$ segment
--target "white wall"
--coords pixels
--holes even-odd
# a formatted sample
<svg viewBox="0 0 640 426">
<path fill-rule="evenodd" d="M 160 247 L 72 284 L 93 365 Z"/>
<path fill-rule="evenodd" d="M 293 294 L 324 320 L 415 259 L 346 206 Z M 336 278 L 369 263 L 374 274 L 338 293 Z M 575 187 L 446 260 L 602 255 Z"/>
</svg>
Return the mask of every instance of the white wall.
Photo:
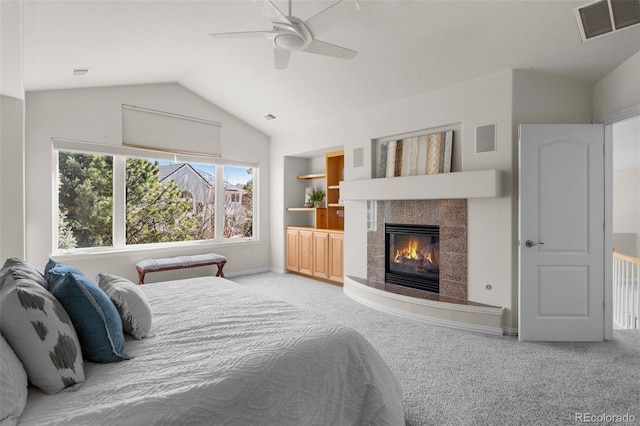
<svg viewBox="0 0 640 426">
<path fill-rule="evenodd" d="M 24 99 L 23 56 L 23 6 L 21 1 L 0 1 L 0 38 L 2 47 L 0 51 L 0 94 L 19 99 Z"/>
<path fill-rule="evenodd" d="M 272 138 L 272 174 L 275 182 L 296 179 L 276 164 L 285 156 L 336 145 L 345 146 L 345 180 L 368 178 L 372 177 L 372 140 L 438 127 L 454 123 L 461 123 L 460 145 L 453 148 L 462 150 L 462 170 L 499 169 L 510 173 L 512 158 L 511 122 L 511 71 L 506 71 L 485 78 L 367 110 L 298 133 Z M 511 193 L 496 200 L 469 200 L 469 299 L 510 308 L 512 287 L 511 276 Z M 351 202 L 345 204 L 345 274 L 360 277 L 366 277 L 366 202 Z M 474 144 L 475 126 L 497 124 L 497 151 L 491 153 L 475 154 Z M 287 216 L 282 214 L 283 205 L 274 193 L 272 232 L 274 236 L 284 235 L 284 228 L 288 225 Z M 284 265 L 284 238 L 273 238 L 272 255 L 276 268 Z M 364 167 L 353 168 L 353 150 L 357 148 L 364 148 Z M 490 282 L 493 288 L 489 291 L 483 287 Z"/>
<path fill-rule="evenodd" d="M 631 169 L 615 170 L 613 173 L 613 220 L 614 248 L 618 251 L 624 254 L 636 257 L 640 256 L 640 169 Z M 614 234 L 628 234 L 625 236 L 617 236 Z"/>
<path fill-rule="evenodd" d="M 25 197 L 24 174 L 25 170 L 24 151 L 24 100 L 0 95 L 0 258 L 2 262 L 9 257 L 25 258 L 25 242 L 24 238 L 25 224 Z"/>
<path fill-rule="evenodd" d="M 54 181 L 52 137 L 65 138 L 104 143 L 119 144 L 121 140 L 121 104 L 128 104 L 216 121 L 222 123 L 221 144 L 223 158 L 259 161 L 259 242 L 250 244 L 235 244 L 154 250 L 135 250 L 124 253 L 113 253 L 97 255 L 76 254 L 60 259 L 78 267 L 90 276 L 100 272 L 112 273 L 132 279 L 136 278 L 134 262 L 147 257 L 214 251 L 229 257 L 225 273 L 268 269 L 269 265 L 270 235 L 269 218 L 270 190 L 269 137 L 177 84 L 148 85 L 28 92 L 26 96 L 26 191 L 26 213 L 27 227 L 26 234 L 27 260 L 43 268 L 52 251 L 53 243 Z M 151 282 L 176 277 L 184 277 L 201 273 L 192 269 L 182 271 L 151 274 L 147 280 Z"/>
<path fill-rule="evenodd" d="M 640 52 L 638 52 L 623 63 L 595 84 L 593 90 L 593 113 L 592 118 L 597 119 L 612 114 L 624 109 L 640 105 Z"/>
<path fill-rule="evenodd" d="M 7 2 L 1 1 L 0 6 L 0 36 L 2 48 L 0 52 L 0 240 L 0 262 L 9 257 L 25 258 L 24 232 L 25 228 L 24 210 L 25 206 L 24 181 L 25 164 L 24 157 L 24 96 L 22 32 L 22 3 L 17 1 Z"/>
<path fill-rule="evenodd" d="M 585 84 L 579 83 L 536 72 L 521 70 L 514 72 L 513 93 L 513 130 L 514 152 L 513 178 L 512 182 L 514 195 L 513 202 L 514 227 L 513 232 L 514 237 L 513 253 L 517 257 L 518 249 L 517 241 L 518 235 L 518 204 L 517 200 L 518 186 L 518 125 L 523 124 L 585 124 L 590 123 L 592 111 L 592 86 Z M 513 293 L 514 298 L 512 302 L 516 310 L 518 305 L 518 294 L 517 289 Z M 517 265 L 514 265 L 514 272 L 513 280 L 516 284 L 519 278 Z"/>
<path fill-rule="evenodd" d="M 631 114 L 636 114 L 640 107 L 640 51 L 617 67 L 594 85 L 593 90 L 593 105 L 592 118 L 601 122 L 611 122 L 627 118 Z M 612 290 L 609 285 L 605 290 L 605 339 L 613 339 Z M 607 220 L 607 227 L 612 225 L 612 193 L 605 193 L 605 212 L 611 220 Z M 608 241 L 610 235 L 605 235 L 605 244 L 615 244 L 618 235 L 613 235 L 612 241 Z M 608 174 L 605 184 L 611 185 L 607 190 L 612 187 L 612 176 Z M 610 282 L 612 278 L 609 272 L 605 277 L 606 281 Z M 607 270 L 611 271 L 611 261 L 607 260 Z M 614 232 L 610 228 L 608 232 Z"/>
</svg>

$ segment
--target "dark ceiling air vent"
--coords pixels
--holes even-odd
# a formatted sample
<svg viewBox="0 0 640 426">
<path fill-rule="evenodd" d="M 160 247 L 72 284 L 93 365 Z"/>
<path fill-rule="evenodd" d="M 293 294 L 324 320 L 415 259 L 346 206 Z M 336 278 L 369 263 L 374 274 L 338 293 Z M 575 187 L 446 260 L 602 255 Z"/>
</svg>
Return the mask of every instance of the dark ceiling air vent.
<svg viewBox="0 0 640 426">
<path fill-rule="evenodd" d="M 618 30 L 632 26 L 640 23 L 640 0 L 600 0 L 575 9 L 581 36 L 584 41 L 603 35 L 612 33 Z"/>
<path fill-rule="evenodd" d="M 635 25 L 640 23 L 640 0 L 610 0 L 611 2 L 613 16 L 616 29 L 620 29 Z"/>
</svg>

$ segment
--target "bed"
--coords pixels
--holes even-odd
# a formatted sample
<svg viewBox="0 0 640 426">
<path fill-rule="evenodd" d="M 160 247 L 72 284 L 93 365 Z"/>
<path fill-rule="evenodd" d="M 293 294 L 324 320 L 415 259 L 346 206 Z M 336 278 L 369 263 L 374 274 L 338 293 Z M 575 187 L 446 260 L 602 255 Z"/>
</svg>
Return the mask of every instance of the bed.
<svg viewBox="0 0 640 426">
<path fill-rule="evenodd" d="M 84 361 L 85 381 L 75 390 L 50 395 L 30 386 L 26 406 L 19 418 L 18 425 L 88 425 L 105 424 L 136 425 L 171 424 L 262 425 L 404 425 L 401 389 L 396 379 L 376 350 L 355 330 L 330 322 L 325 318 L 278 300 L 271 300 L 224 278 L 205 277 L 140 286 L 153 310 L 153 326 L 148 337 L 139 340 L 125 334 L 125 346 L 130 360 L 103 364 Z"/>
</svg>

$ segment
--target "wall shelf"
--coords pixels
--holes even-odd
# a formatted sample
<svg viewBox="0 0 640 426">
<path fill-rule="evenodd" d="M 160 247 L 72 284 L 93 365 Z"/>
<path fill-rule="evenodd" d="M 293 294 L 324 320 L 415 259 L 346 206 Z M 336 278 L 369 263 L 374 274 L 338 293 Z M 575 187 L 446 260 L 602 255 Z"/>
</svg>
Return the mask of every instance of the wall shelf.
<svg viewBox="0 0 640 426">
<path fill-rule="evenodd" d="M 409 176 L 358 180 L 341 182 L 340 187 L 340 193 L 343 200 L 363 201 L 368 200 L 400 200 L 423 199 L 458 199 L 481 198 L 494 198 L 501 197 L 504 177 L 504 172 L 497 170 L 480 170 L 482 171 L 457 172 L 429 175 Z"/>
<path fill-rule="evenodd" d="M 325 160 L 327 180 L 326 181 L 326 201 L 328 210 L 327 215 L 327 228 L 344 230 L 344 209 L 341 203 L 341 183 L 344 178 L 344 150 L 339 150 L 326 153 Z"/>
<path fill-rule="evenodd" d="M 326 178 L 326 174 L 322 173 L 318 174 L 313 174 L 301 175 L 297 176 L 297 179 L 311 180 L 312 179 L 321 179 Z"/>
</svg>

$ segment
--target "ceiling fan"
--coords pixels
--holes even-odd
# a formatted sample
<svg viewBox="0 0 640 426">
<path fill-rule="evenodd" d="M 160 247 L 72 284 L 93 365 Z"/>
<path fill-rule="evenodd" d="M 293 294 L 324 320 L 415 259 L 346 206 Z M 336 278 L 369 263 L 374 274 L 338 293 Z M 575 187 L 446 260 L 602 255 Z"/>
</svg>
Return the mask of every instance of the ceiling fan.
<svg viewBox="0 0 640 426">
<path fill-rule="evenodd" d="M 279 10 L 271 0 L 264 0 L 263 13 L 272 20 L 273 29 L 264 31 L 232 32 L 210 34 L 215 38 L 271 38 L 273 44 L 275 65 L 275 69 L 286 69 L 289 61 L 291 51 L 299 51 L 345 59 L 350 59 L 356 56 L 358 52 L 342 47 L 321 41 L 315 38 L 342 20 L 361 8 L 357 0 L 340 0 L 312 17 L 304 21 L 292 15 L 291 8 L 291 0 L 289 0 L 288 16 Z"/>
</svg>

